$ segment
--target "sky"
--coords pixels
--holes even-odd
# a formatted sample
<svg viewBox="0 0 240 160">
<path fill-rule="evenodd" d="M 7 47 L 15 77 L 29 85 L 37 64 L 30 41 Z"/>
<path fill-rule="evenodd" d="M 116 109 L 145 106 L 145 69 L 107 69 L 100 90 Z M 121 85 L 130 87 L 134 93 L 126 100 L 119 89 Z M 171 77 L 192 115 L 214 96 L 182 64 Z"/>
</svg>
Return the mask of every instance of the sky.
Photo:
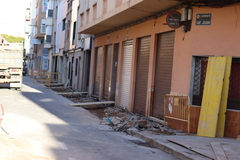
<svg viewBox="0 0 240 160">
<path fill-rule="evenodd" d="M 29 0 L 0 0 L 0 34 L 7 34 L 11 35 L 24 37 L 25 29 L 25 18 L 27 2 L 29 2 Z"/>
</svg>

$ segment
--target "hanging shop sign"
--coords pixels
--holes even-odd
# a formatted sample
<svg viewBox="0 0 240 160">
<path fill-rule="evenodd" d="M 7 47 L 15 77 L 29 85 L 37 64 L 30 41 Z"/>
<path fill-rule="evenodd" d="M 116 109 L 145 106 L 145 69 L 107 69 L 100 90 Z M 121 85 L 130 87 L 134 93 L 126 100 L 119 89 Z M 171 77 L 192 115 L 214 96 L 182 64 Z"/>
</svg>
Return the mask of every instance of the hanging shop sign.
<svg viewBox="0 0 240 160">
<path fill-rule="evenodd" d="M 175 29 L 179 28 L 181 26 L 180 21 L 181 23 L 181 13 L 176 11 L 173 11 L 169 13 L 166 18 L 166 22 L 169 27 Z"/>
<path fill-rule="evenodd" d="M 212 15 L 211 13 L 202 13 L 200 14 L 196 14 L 196 25 L 199 26 L 206 26 L 211 25 L 211 21 Z"/>
</svg>

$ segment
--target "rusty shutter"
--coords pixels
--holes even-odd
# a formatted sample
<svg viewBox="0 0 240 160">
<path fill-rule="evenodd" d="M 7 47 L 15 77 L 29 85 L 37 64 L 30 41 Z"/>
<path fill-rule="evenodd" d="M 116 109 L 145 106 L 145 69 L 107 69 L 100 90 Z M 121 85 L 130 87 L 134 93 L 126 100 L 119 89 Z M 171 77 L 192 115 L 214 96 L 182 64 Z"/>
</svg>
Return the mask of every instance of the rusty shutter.
<svg viewBox="0 0 240 160">
<path fill-rule="evenodd" d="M 174 41 L 175 33 L 176 32 L 173 31 L 164 33 L 158 35 L 157 44 L 157 50 L 156 61 L 155 74 L 154 91 L 154 95 L 152 108 L 153 110 L 152 112 L 153 116 L 158 118 L 163 119 L 164 113 L 164 97 L 165 95 L 170 93 L 171 89 L 172 71 L 173 60 L 174 46 Z"/>
<path fill-rule="evenodd" d="M 150 45 L 150 36 L 145 37 L 141 38 L 140 37 L 138 44 L 137 62 L 136 73 L 135 94 L 134 99 L 134 112 L 144 115 L 145 115 L 146 106 L 147 90 L 148 77 L 149 63 Z"/>
<path fill-rule="evenodd" d="M 94 95 L 99 96 L 100 82 L 101 71 L 102 65 L 101 67 L 102 63 L 102 47 L 98 47 L 97 49 L 96 58 L 96 65 L 95 74 L 94 89 Z"/>
<path fill-rule="evenodd" d="M 122 76 L 121 91 L 120 106 L 128 108 L 129 103 L 130 89 L 130 81 L 132 69 L 132 60 L 133 44 L 133 40 L 128 41 L 124 42 L 124 48 L 122 70 Z"/>
<path fill-rule="evenodd" d="M 110 83 L 110 77 L 111 67 L 112 51 L 113 47 L 112 49 L 112 45 L 108 45 L 107 47 L 106 45 L 106 51 L 105 62 L 104 81 L 104 86 L 103 97 L 106 101 L 107 100 L 109 99 L 109 95 L 110 89 L 109 91 Z"/>
</svg>

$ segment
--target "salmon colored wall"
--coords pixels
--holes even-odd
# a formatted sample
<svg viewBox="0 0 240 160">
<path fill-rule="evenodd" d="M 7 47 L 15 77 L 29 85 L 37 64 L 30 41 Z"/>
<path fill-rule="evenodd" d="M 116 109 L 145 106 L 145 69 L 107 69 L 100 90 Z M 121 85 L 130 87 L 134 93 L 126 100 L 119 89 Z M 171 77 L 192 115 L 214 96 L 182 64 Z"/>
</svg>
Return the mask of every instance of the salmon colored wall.
<svg viewBox="0 0 240 160">
<path fill-rule="evenodd" d="M 192 57 L 195 55 L 201 56 L 206 55 L 208 56 L 213 55 L 222 56 L 220 55 L 229 56 L 240 57 L 240 5 L 233 6 L 229 6 L 222 8 L 200 7 L 202 8 L 193 7 L 192 29 L 189 32 L 185 33 L 181 30 L 181 27 L 175 30 L 175 42 L 174 55 L 172 79 L 171 92 L 180 94 L 189 95 L 190 93 L 191 76 L 192 66 Z M 146 107 L 147 115 L 148 117 L 150 110 L 150 104 L 151 94 L 150 90 L 153 84 L 154 62 L 155 50 L 156 46 L 154 42 L 156 34 L 173 30 L 162 23 L 166 23 L 166 14 L 164 16 L 149 20 L 145 22 L 99 37 L 95 38 L 94 43 L 94 47 L 103 46 L 120 42 L 120 52 L 119 62 L 122 62 L 122 42 L 127 40 L 134 39 L 134 43 L 138 38 L 151 35 L 150 65 L 149 72 L 148 90 Z M 240 116 L 239 112 L 233 111 L 227 111 L 226 125 L 225 130 L 225 136 L 234 138 L 240 134 Z M 197 13 L 211 13 L 212 17 L 211 26 L 196 26 L 195 23 Z M 191 132 L 196 134 L 200 111 L 200 107 L 195 107 L 191 106 Z M 181 129 L 186 131 L 186 124 L 181 124 L 177 123 L 173 120 L 169 120 L 169 125 L 174 128 Z M 120 82 L 121 64 L 118 65 L 118 85 Z M 134 78 L 132 78 L 131 84 L 134 84 Z M 231 119 L 231 117 L 237 117 L 237 119 Z M 121 87 L 117 85 L 119 90 Z M 237 116 L 233 116 L 233 114 L 237 114 Z M 120 91 L 116 94 L 119 95 Z M 133 97 L 129 98 L 133 100 Z"/>
<path fill-rule="evenodd" d="M 154 35 L 160 33 L 172 30 L 174 30 L 165 25 L 162 24 L 165 23 L 166 16 L 164 16 L 156 19 L 152 19 L 148 21 L 126 28 L 120 30 L 115 32 L 104 35 L 100 37 L 95 38 L 95 39 L 94 43 L 95 47 L 113 43 L 124 41 L 128 40 L 142 37 L 150 35 Z M 152 43 L 152 47 L 154 47 Z"/>
<path fill-rule="evenodd" d="M 172 83 L 171 92 L 180 94 L 189 95 L 190 93 L 191 72 L 192 68 L 192 55 L 218 55 L 235 56 L 235 57 L 239 56 L 240 49 L 238 44 L 240 40 L 240 4 L 235 6 L 230 6 L 222 8 L 217 8 L 203 7 L 199 8 L 195 7 L 193 9 L 192 28 L 189 32 L 185 33 L 181 30 L 181 27 L 175 30 L 175 40 L 174 59 L 173 64 Z M 164 16 L 149 20 L 145 22 L 126 28 L 120 30 L 100 37 L 95 38 L 94 43 L 94 47 L 121 42 L 128 40 L 146 36 L 151 35 L 152 37 L 159 33 L 160 33 L 172 30 L 172 29 L 162 23 L 166 23 L 166 14 Z M 195 26 L 196 13 L 212 13 L 212 17 L 211 26 Z M 151 54 L 149 55 L 154 55 L 155 50 L 156 46 L 151 42 Z M 149 77 L 151 84 L 149 84 L 149 88 L 153 84 L 152 77 Z M 150 64 L 153 64 L 153 58 L 150 62 Z M 181 12 L 181 9 L 178 11 Z M 154 70 L 150 70 L 151 72 Z"/>
<path fill-rule="evenodd" d="M 153 79 L 154 67 L 155 61 L 154 63 L 155 57 L 154 59 L 156 45 L 155 45 L 154 41 L 156 36 L 156 34 L 169 31 L 173 30 L 166 25 L 162 24 L 165 23 L 165 16 L 155 19 L 153 19 L 134 26 L 117 31 L 94 39 L 94 47 L 103 46 L 105 46 L 109 44 L 120 43 L 119 59 L 118 64 L 117 93 L 116 102 L 117 106 L 121 98 L 119 96 L 121 92 L 121 77 L 120 79 L 122 64 L 122 56 L 123 52 L 122 47 L 122 43 L 127 40 L 134 40 L 133 56 L 133 60 L 132 63 L 133 67 L 131 81 L 130 95 L 129 106 L 128 108 L 131 112 L 133 109 L 133 101 L 134 97 L 133 97 L 135 89 L 134 87 L 135 85 L 135 69 L 134 69 L 136 65 L 136 55 L 137 39 L 141 37 L 148 36 L 150 35 L 151 37 L 150 59 L 149 64 L 150 64 L 149 69 L 149 77 L 147 94 L 146 101 L 146 117 L 148 117 L 150 113 L 151 91 L 152 85 L 153 87 Z M 93 78 L 92 79 L 91 83 L 94 83 Z M 92 72 L 94 72 L 94 68 L 92 68 Z"/>
<path fill-rule="evenodd" d="M 186 33 L 179 31 L 181 29 L 176 29 L 175 49 L 173 69 L 172 92 L 187 94 L 189 94 L 190 86 L 191 67 L 192 55 L 215 55 L 222 56 L 220 55 L 231 56 L 240 56 L 240 50 L 239 46 L 240 36 L 240 20 L 237 18 L 240 17 L 240 4 L 235 6 L 230 6 L 222 8 L 193 8 L 193 18 L 191 31 Z M 212 13 L 212 21 L 210 26 L 196 26 L 195 23 L 197 13 Z"/>
</svg>

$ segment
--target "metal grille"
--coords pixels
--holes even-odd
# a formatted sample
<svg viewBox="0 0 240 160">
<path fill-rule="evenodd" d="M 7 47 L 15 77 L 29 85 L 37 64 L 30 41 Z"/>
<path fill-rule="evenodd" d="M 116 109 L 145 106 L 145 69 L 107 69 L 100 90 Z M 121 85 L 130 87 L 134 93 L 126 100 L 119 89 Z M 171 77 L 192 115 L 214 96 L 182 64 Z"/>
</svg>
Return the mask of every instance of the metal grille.
<svg viewBox="0 0 240 160">
<path fill-rule="evenodd" d="M 132 60 L 133 44 L 133 40 L 129 40 L 129 41 L 124 42 L 124 48 L 122 69 L 121 92 L 120 106 L 128 108 L 129 103 L 130 89 L 130 82 L 132 70 Z"/>
<path fill-rule="evenodd" d="M 194 70 L 193 93 L 193 100 L 192 104 L 195 105 L 200 105 L 201 107 L 202 98 L 203 94 L 203 90 L 205 81 L 206 74 L 208 61 L 208 57 L 195 57 L 195 65 Z"/>
<path fill-rule="evenodd" d="M 159 34 L 157 40 L 156 62 L 155 71 L 154 90 L 152 104 L 152 115 L 157 118 L 163 119 L 164 117 L 164 103 L 163 99 L 165 95 L 170 93 L 171 90 L 172 72 L 173 61 L 174 49 L 175 33 L 176 32 L 172 31 L 171 32 L 167 32 Z"/>
<path fill-rule="evenodd" d="M 105 59 L 105 69 L 104 84 L 104 88 L 103 97 L 106 101 L 107 100 L 109 99 L 110 85 L 109 87 L 110 83 L 110 77 L 111 67 L 112 51 L 113 48 L 112 45 L 109 45 L 105 48 L 107 48 Z"/>
<path fill-rule="evenodd" d="M 134 112 L 144 115 L 145 115 L 146 105 L 147 90 L 148 74 L 149 64 L 150 46 L 150 36 L 148 36 L 139 39 L 138 48 L 137 59 L 136 78 L 135 92 L 134 103 Z"/>
<path fill-rule="evenodd" d="M 195 57 L 195 66 L 194 73 L 193 92 L 193 100 L 192 104 L 201 106 L 202 99 L 204 87 L 205 80 L 206 74 L 207 69 L 208 57 Z M 227 108 L 230 109 L 240 110 L 240 64 L 240 59 L 238 58 L 233 58 L 232 61 L 231 71 L 230 78 L 229 88 L 228 99 Z"/>
<path fill-rule="evenodd" d="M 240 59 L 234 58 L 233 57 L 232 62 L 231 72 L 230 79 L 229 91 L 228 98 L 228 109 L 233 109 L 240 110 Z"/>
<path fill-rule="evenodd" d="M 96 68 L 95 75 L 94 90 L 94 95 L 99 96 L 100 84 L 101 73 L 102 63 L 102 47 L 98 47 L 97 49 L 96 62 Z"/>
</svg>

